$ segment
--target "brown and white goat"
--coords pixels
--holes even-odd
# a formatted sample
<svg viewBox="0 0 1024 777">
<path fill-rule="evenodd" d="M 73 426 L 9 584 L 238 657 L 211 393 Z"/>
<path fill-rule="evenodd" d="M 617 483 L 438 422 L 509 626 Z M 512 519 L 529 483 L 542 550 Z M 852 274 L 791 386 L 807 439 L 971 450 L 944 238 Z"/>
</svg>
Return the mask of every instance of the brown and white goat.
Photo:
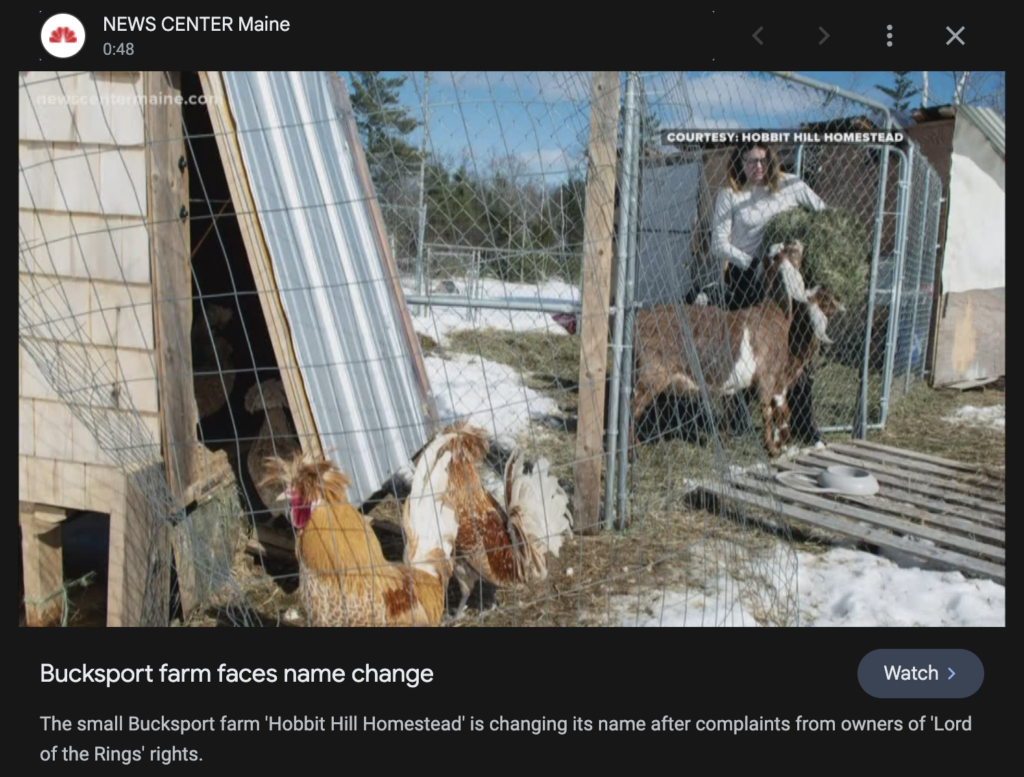
<svg viewBox="0 0 1024 777">
<path fill-rule="evenodd" d="M 764 427 L 764 444 L 770 456 L 778 456 L 783 440 L 789 440 L 789 410 L 785 397 L 824 338 L 828 316 L 844 309 L 828 292 L 818 287 L 804 291 L 799 269 L 803 247 L 793 241 L 766 259 L 765 280 L 770 293 L 762 303 L 742 310 L 729 311 L 716 307 L 667 304 L 638 311 L 635 319 L 636 378 L 633 409 L 633 428 L 649 405 L 662 393 L 700 394 L 700 384 L 694 373 L 695 367 L 711 395 L 732 395 L 749 388 L 756 388 Z M 691 335 L 694 349 L 689 355 L 684 347 L 687 337 Z M 796 269 L 795 279 L 786 266 Z"/>
<path fill-rule="evenodd" d="M 773 417 L 777 443 L 783 448 L 791 442 L 790 423 L 790 410 L 787 393 L 800 377 L 810 361 L 816 356 L 820 342 L 832 343 L 825 332 L 829 320 L 846 309 L 828 290 L 815 287 L 807 291 L 804 301 L 793 306 L 788 335 L 789 347 L 789 359 L 783 380 L 789 380 L 781 394 L 783 401 L 775 403 Z"/>
</svg>

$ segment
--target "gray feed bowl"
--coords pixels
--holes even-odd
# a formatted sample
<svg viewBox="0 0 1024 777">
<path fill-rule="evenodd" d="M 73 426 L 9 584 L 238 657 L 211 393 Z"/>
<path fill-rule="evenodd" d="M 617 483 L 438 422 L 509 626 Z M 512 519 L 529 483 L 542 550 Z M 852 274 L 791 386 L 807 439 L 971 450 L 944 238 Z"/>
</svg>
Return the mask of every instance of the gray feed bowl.
<svg viewBox="0 0 1024 777">
<path fill-rule="evenodd" d="M 872 495 L 878 493 L 879 487 L 878 483 L 874 476 L 866 470 L 857 467 L 843 466 L 830 466 L 819 475 L 819 483 L 821 487 L 841 493 L 853 495 Z"/>
</svg>

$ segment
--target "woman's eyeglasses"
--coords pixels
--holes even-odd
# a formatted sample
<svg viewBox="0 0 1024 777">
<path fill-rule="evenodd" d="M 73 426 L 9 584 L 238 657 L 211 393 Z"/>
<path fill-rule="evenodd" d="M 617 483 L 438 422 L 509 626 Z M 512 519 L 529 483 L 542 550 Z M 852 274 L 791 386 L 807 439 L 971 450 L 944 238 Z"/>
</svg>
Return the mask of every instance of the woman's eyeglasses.
<svg viewBox="0 0 1024 777">
<path fill-rule="evenodd" d="M 749 158 L 745 160 L 745 164 L 749 166 L 762 166 L 767 167 L 768 163 L 767 158 L 762 157 L 760 158 Z"/>
</svg>

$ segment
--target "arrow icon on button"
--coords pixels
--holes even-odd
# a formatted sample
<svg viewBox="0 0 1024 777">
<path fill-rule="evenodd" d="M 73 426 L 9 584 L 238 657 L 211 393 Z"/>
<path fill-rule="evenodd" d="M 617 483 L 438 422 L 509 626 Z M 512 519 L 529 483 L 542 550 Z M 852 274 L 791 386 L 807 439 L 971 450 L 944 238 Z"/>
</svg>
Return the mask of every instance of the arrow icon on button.
<svg viewBox="0 0 1024 777">
<path fill-rule="evenodd" d="M 952 679 L 955 674 L 955 673 L 950 667 L 949 669 L 950 673 L 951 673 L 948 679 Z"/>
<path fill-rule="evenodd" d="M 760 44 L 758 45 L 763 45 L 763 42 L 757 37 L 759 33 L 763 30 L 763 27 L 759 27 L 759 29 L 754 33 L 752 37 Z"/>
<path fill-rule="evenodd" d="M 819 27 L 819 30 L 824 33 L 824 36 L 819 43 L 819 45 L 821 45 L 831 36 L 821 27 Z"/>
</svg>

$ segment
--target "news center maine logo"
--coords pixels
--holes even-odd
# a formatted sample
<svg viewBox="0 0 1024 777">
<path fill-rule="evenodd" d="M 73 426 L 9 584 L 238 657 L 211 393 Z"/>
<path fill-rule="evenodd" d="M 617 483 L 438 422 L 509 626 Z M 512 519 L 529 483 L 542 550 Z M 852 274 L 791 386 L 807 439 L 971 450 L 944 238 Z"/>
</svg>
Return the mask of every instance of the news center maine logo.
<svg viewBox="0 0 1024 777">
<path fill-rule="evenodd" d="M 876 131 L 864 130 L 842 131 L 782 130 L 710 130 L 670 129 L 661 131 L 661 143 L 666 146 L 692 145 L 701 146 L 732 146 L 749 143 L 784 144 L 898 144 L 905 140 L 905 134 L 898 131 Z"/>
<path fill-rule="evenodd" d="M 44 24 L 41 33 L 41 38 L 44 49 L 53 56 L 61 58 L 68 58 L 78 53 L 84 45 L 86 35 L 84 27 L 77 18 L 69 14 L 58 14 L 50 17 Z"/>
</svg>

